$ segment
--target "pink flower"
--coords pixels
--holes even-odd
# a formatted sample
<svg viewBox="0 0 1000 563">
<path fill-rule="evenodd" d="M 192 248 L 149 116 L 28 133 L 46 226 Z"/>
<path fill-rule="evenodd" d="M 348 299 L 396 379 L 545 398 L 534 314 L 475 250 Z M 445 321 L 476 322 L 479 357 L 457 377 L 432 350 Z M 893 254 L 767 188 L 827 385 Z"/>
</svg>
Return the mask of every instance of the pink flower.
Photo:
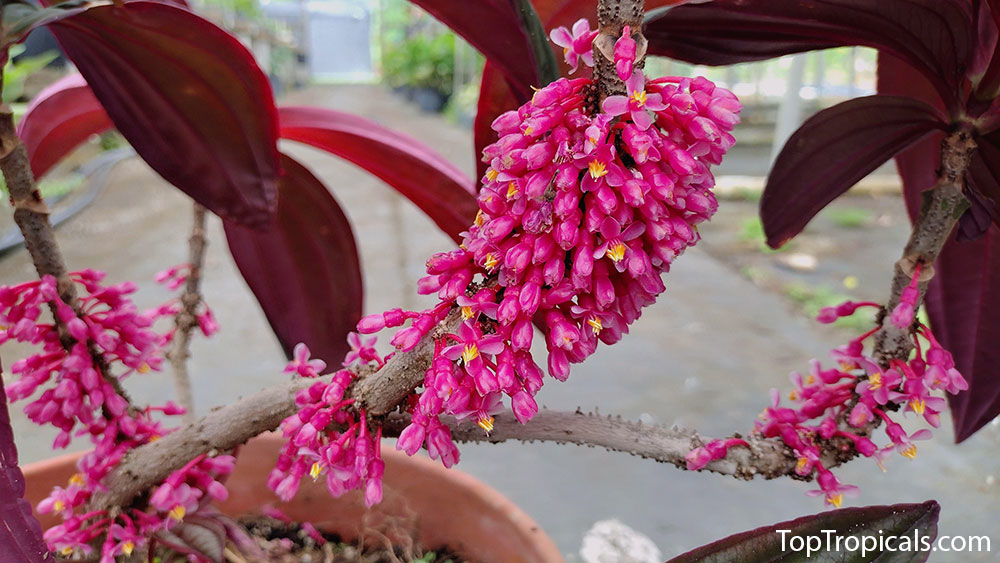
<svg viewBox="0 0 1000 563">
<path fill-rule="evenodd" d="M 593 41 L 599 32 L 595 30 L 591 30 L 587 19 L 581 18 L 572 25 L 572 33 L 564 26 L 553 29 L 550 33 L 550 39 L 557 45 L 563 48 L 565 61 L 571 66 L 571 74 L 576 71 L 580 60 L 590 67 L 594 66 L 592 46 Z"/>
<path fill-rule="evenodd" d="M 616 72 L 619 78 L 624 81 L 633 75 L 633 66 L 635 61 L 637 45 L 634 39 L 632 39 L 630 26 L 624 26 L 621 37 L 615 42 L 613 53 Z"/>
<path fill-rule="evenodd" d="M 345 367 L 350 366 L 356 363 L 365 364 L 375 361 L 381 365 L 381 358 L 374 347 L 376 340 L 375 336 L 363 338 L 356 332 L 349 332 L 347 339 L 351 349 L 346 355 L 343 364 Z"/>
<path fill-rule="evenodd" d="M 806 492 L 810 496 L 815 496 L 824 495 L 826 504 L 839 509 L 843 501 L 844 496 L 854 496 L 859 489 L 855 486 L 841 484 L 837 478 L 829 471 L 824 468 L 820 467 L 817 478 L 817 482 L 820 486 L 820 490 L 813 490 Z"/>
<path fill-rule="evenodd" d="M 318 376 L 326 367 L 326 363 L 322 360 L 316 359 L 310 359 L 310 349 L 303 343 L 298 343 L 293 350 L 293 360 L 287 364 L 284 370 L 285 373 L 296 373 L 301 377 L 313 378 Z"/>
<path fill-rule="evenodd" d="M 468 322 L 464 322 L 459 325 L 458 334 L 452 338 L 459 343 L 445 348 L 441 352 L 442 356 L 451 360 L 462 360 L 462 364 L 465 370 L 470 376 L 475 377 L 485 369 L 482 355 L 495 355 L 504 349 L 503 339 L 499 335 L 484 336 L 477 326 L 472 325 Z"/>
<path fill-rule="evenodd" d="M 641 130 L 646 130 L 652 125 L 653 120 L 647 110 L 654 111 L 659 111 L 667 108 L 659 93 L 647 93 L 645 89 L 646 79 L 641 70 L 636 70 L 626 81 L 627 96 L 616 95 L 606 98 L 601 108 L 607 115 L 618 116 L 629 112 L 633 123 Z"/>
</svg>

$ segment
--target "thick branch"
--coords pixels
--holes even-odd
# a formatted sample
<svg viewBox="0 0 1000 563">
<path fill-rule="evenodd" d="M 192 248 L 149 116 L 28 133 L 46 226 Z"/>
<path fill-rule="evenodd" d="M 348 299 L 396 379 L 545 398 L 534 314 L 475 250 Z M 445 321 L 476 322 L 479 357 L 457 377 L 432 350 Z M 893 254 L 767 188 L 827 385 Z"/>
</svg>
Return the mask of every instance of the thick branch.
<svg viewBox="0 0 1000 563">
<path fill-rule="evenodd" d="M 206 209 L 198 203 L 193 203 L 193 224 L 189 242 L 189 268 L 184 291 L 180 299 L 182 307 L 175 320 L 175 329 L 171 349 L 167 355 L 171 364 L 178 401 L 187 410 L 183 421 L 189 424 L 194 422 L 194 401 L 187 364 L 189 356 L 189 343 L 192 330 L 198 325 L 197 310 L 202 301 L 200 290 L 200 284 L 206 245 L 205 229 Z"/>
</svg>

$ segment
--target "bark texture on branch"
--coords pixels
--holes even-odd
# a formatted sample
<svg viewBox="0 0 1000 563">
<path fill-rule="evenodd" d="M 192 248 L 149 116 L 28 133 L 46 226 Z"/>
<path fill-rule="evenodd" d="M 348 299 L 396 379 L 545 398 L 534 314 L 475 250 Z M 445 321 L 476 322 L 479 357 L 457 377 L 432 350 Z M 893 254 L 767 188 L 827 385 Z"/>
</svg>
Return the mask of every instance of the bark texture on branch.
<svg viewBox="0 0 1000 563">
<path fill-rule="evenodd" d="M 194 401 L 187 361 L 190 355 L 189 346 L 191 332 L 198 326 L 197 309 L 201 302 L 200 283 L 207 241 L 205 232 L 206 210 L 201 204 L 193 203 L 193 224 L 189 242 L 189 268 L 184 291 L 180 299 L 182 308 L 175 318 L 175 331 L 167 357 L 171 365 L 178 401 L 186 410 L 183 420 L 187 425 L 195 421 Z"/>
<path fill-rule="evenodd" d="M 881 328 L 876 335 L 874 356 L 885 369 L 891 360 L 908 358 L 912 347 L 910 331 L 897 328 L 890 320 L 890 313 L 899 303 L 903 289 L 911 282 L 917 264 L 921 265 L 918 306 L 922 303 L 928 286 L 934 275 L 934 263 L 969 203 L 962 191 L 964 177 L 976 145 L 969 133 L 959 131 L 951 134 L 941 142 L 941 167 L 938 184 L 923 193 L 924 198 L 920 212 L 914 223 L 912 232 L 901 257 L 895 264 L 890 296 L 881 319 Z"/>
<path fill-rule="evenodd" d="M 635 68 L 643 68 L 646 49 L 646 40 L 641 32 L 642 20 L 644 13 L 644 0 L 598 0 L 598 27 L 600 32 L 593 42 L 594 52 L 594 81 L 597 91 L 599 104 L 610 95 L 623 95 L 627 94 L 624 82 L 618 78 L 615 67 L 613 52 L 615 43 L 622 35 L 624 26 L 629 26 L 631 36 L 637 43 Z"/>
</svg>

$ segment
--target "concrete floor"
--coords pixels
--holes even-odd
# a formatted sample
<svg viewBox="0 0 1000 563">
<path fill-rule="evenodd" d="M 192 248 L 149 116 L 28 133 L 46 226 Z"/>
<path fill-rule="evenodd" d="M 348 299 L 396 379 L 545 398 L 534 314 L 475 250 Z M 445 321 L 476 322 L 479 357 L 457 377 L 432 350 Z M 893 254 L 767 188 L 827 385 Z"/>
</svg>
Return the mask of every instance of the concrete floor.
<svg viewBox="0 0 1000 563">
<path fill-rule="evenodd" d="M 802 318 L 779 296 L 754 286 L 725 264 L 696 248 L 677 261 L 666 280 L 668 293 L 637 322 L 630 335 L 613 348 L 603 347 L 563 385 L 551 380 L 537 398 L 549 409 L 600 408 L 600 412 L 695 428 L 710 436 L 748 430 L 767 400 L 770 387 L 787 387 L 786 374 L 841 343 L 837 334 Z M 650 537 L 667 558 L 728 534 L 823 510 L 820 502 L 802 494 L 813 486 L 789 480 L 747 483 L 713 475 L 691 474 L 649 461 L 595 449 L 547 444 L 463 445 L 460 469 L 476 476 L 511 498 L 540 523 L 570 560 L 575 559 L 584 533 L 594 522 L 614 517 Z M 157 270 L 185 261 L 190 209 L 188 198 L 158 179 L 140 160 L 122 162 L 98 202 L 58 230 L 70 267 L 105 269 L 113 281 L 132 280 L 139 284 L 138 305 L 151 307 L 169 296 L 151 281 Z M 942 428 L 935 441 L 921 443 L 917 460 L 892 459 L 886 475 L 873 463 L 858 461 L 838 470 L 841 480 L 861 486 L 863 494 L 850 505 L 887 504 L 937 499 L 942 505 L 941 534 L 991 534 L 993 554 L 964 554 L 962 561 L 996 561 L 1000 556 L 1000 488 L 995 477 L 1000 471 L 1000 425 L 995 422 L 959 447 L 950 443 L 951 428 Z M 349 164 L 310 148 L 282 146 L 323 179 L 344 207 L 355 228 L 365 275 L 367 312 L 422 304 L 412 289 L 428 254 L 453 246 L 418 210 L 376 179 Z M 191 364 L 199 413 L 282 380 L 283 356 L 259 309 L 228 255 L 220 223 L 212 220 L 203 291 L 223 330 L 211 340 L 195 339 Z M 369 87 L 327 87 L 294 93 L 284 103 L 326 106 L 363 115 L 423 140 L 471 175 L 474 165 L 470 131 L 415 111 L 381 89 Z M 23 463 L 47 457 L 54 434 L 29 424 L 16 404 L 12 412 Z M 149 375 L 126 382 L 138 400 L 159 400 L 172 390 L 167 375 Z M 33 276 L 25 251 L 18 250 L 0 260 L 0 283 L 13 283 Z M 2 350 L 6 365 L 26 352 L 9 345 Z M 931 561 L 958 561 L 933 555 Z M 886 248 L 887 256 L 898 255 L 898 249 Z"/>
</svg>

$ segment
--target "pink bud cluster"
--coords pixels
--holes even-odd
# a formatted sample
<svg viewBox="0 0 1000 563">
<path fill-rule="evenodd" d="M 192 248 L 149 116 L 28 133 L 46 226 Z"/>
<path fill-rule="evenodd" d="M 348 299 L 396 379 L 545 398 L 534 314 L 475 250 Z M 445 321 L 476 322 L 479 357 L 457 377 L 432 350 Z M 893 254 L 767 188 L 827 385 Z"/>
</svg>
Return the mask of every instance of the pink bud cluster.
<svg viewBox="0 0 1000 563">
<path fill-rule="evenodd" d="M 364 409 L 358 412 L 347 409 L 355 400 L 345 398 L 345 392 L 355 378 L 349 369 L 341 369 L 332 375 L 329 381 L 321 380 L 296 394 L 296 402 L 299 412 L 285 419 L 281 425 L 282 432 L 288 440 L 280 452 L 276 466 L 269 476 L 268 485 L 282 499 L 287 501 L 294 497 L 304 476 L 308 473 L 314 480 L 324 475 L 327 487 L 332 495 L 338 496 L 349 490 L 364 487 L 366 503 L 370 506 L 379 502 L 382 497 L 382 476 L 384 468 L 380 450 L 381 427 L 370 433 Z M 294 358 L 285 370 L 309 378 L 314 378 L 327 367 L 324 361 L 310 359 L 308 348 L 302 343 L 295 347 Z M 384 360 L 370 347 L 371 343 L 352 333 L 350 339 L 352 349 L 347 356 L 346 365 L 369 358 L 380 366 Z"/>
<path fill-rule="evenodd" d="M 187 281 L 191 271 L 191 264 L 184 263 L 162 271 L 156 274 L 155 279 L 156 282 L 164 285 L 169 291 L 175 291 L 183 286 Z M 220 329 L 211 310 L 203 300 L 199 300 L 198 309 L 195 313 L 195 318 L 199 326 L 199 328 L 206 337 L 210 337 Z M 165 305 L 173 308 L 177 301 L 172 301 Z M 168 336 L 173 336 L 171 331 Z"/>
<path fill-rule="evenodd" d="M 40 513 L 59 513 L 65 522 L 47 531 L 45 537 L 53 549 L 67 553 L 93 551 L 92 543 L 103 534 L 101 561 L 111 561 L 143 544 L 150 532 L 164 527 L 171 508 L 161 512 L 156 505 L 149 513 L 132 509 L 112 517 L 105 511 L 78 513 L 101 486 L 101 481 L 130 450 L 169 433 L 158 417 L 184 414 L 183 408 L 169 401 L 164 405 L 139 408 L 131 404 L 119 385 L 120 380 L 133 374 L 159 370 L 163 362 L 163 351 L 172 334 L 158 334 L 152 327 L 157 319 L 176 314 L 180 306 L 175 302 L 141 313 L 129 298 L 136 288 L 131 282 L 102 286 L 105 273 L 87 270 L 68 274 L 78 293 L 76 310 L 60 300 L 56 280 L 51 276 L 14 286 L 0 287 L 0 343 L 12 340 L 41 347 L 40 351 L 14 363 L 10 371 L 19 378 L 6 387 L 11 400 L 24 399 L 42 392 L 24 408 L 27 416 L 36 424 L 50 424 L 61 430 L 52 446 L 65 449 L 73 437 L 88 436 L 95 448 L 79 459 L 78 470 L 66 487 L 58 487 L 37 507 Z M 228 463 L 223 457 L 201 461 L 167 480 L 177 484 L 183 497 L 177 504 L 193 511 L 192 498 L 197 499 L 205 489 L 216 497 L 225 492 L 214 478 L 225 474 Z M 43 323 L 42 311 L 51 308 L 60 323 Z"/>
<path fill-rule="evenodd" d="M 633 70 L 636 47 L 627 30 L 615 48 L 616 68 L 626 73 L 625 95 L 608 97 L 601 112 L 594 102 L 595 84 L 589 79 L 560 79 L 535 92 L 531 101 L 498 117 L 492 124 L 500 139 L 483 150 L 483 161 L 489 163 L 478 198 L 479 212 L 458 250 L 433 255 L 426 263 L 427 276 L 418 281 L 418 293 L 438 295 L 439 304 L 422 312 L 394 310 L 361 318 L 357 330 L 364 335 L 399 326 L 390 343 L 399 351 L 410 351 L 456 308 L 462 316 L 457 329 L 437 340 L 421 393 L 410 405 L 412 418 L 396 446 L 411 455 L 425 446 L 430 456 L 451 467 L 460 457 L 441 415 L 474 420 L 488 433 L 507 396 L 515 417 L 524 424 L 539 411 L 534 397 L 544 384 L 544 373 L 531 350 L 538 327 L 547 353 L 542 363 L 553 378 L 566 381 L 571 367 L 594 353 L 599 343 L 614 344 L 665 288 L 661 276 L 679 254 L 699 240 L 696 224 L 709 219 L 717 208 L 710 169 L 734 143 L 730 133 L 742 108 L 734 95 L 704 79 L 667 77 L 649 81 L 640 70 Z M 290 441 L 271 483 L 284 497 L 291 493 L 310 465 L 338 481 L 331 491 L 348 482 L 344 454 L 359 459 L 353 477 L 372 486 L 371 458 L 354 453 L 367 427 L 346 413 L 343 391 L 352 376 L 341 370 L 330 384 L 318 383 L 300 396 L 301 413 L 286 420 L 283 428 Z M 571 34 L 565 30 L 552 36 L 577 60 L 591 61 L 589 26 L 579 21 Z M 350 358 L 380 365 L 382 360 L 359 351 Z M 332 422 L 349 431 L 316 434 Z"/>
<path fill-rule="evenodd" d="M 820 488 L 809 493 L 824 497 L 826 504 L 839 507 L 845 494 L 853 494 L 857 487 L 841 484 L 824 464 L 824 459 L 854 453 L 874 459 L 883 471 L 886 458 L 895 451 L 912 460 L 918 451 L 914 441 L 930 438 L 931 430 L 924 428 L 908 434 L 893 417 L 897 411 L 914 414 L 936 429 L 940 424 L 940 412 L 945 408 L 945 399 L 932 393 L 956 393 L 968 388 L 967 382 L 957 370 L 951 354 L 943 348 L 926 325 L 918 323 L 911 334 L 916 353 L 908 360 L 892 360 L 884 370 L 875 359 L 865 354 L 863 342 L 877 332 L 878 326 L 830 353 L 839 366 L 824 370 L 818 361 L 813 360 L 809 374 L 792 373 L 794 388 L 787 395 L 793 406 L 783 407 L 777 391 L 773 391 L 771 405 L 763 411 L 755 425 L 755 433 L 766 438 L 779 437 L 798 457 L 796 473 L 804 477 L 815 475 Z M 729 447 L 746 445 L 717 439 L 687 455 L 688 469 L 698 470 L 713 460 L 725 457 Z M 878 306 L 873 303 L 848 303 L 826 309 L 819 314 L 820 322 L 831 322 L 841 316 L 851 315 L 861 306 Z M 908 302 L 909 310 L 897 325 L 910 329 L 917 296 L 904 291 L 904 307 Z M 874 427 L 883 422 L 888 443 L 880 447 L 869 436 Z M 913 277 L 912 287 L 916 288 L 919 267 Z"/>
</svg>

